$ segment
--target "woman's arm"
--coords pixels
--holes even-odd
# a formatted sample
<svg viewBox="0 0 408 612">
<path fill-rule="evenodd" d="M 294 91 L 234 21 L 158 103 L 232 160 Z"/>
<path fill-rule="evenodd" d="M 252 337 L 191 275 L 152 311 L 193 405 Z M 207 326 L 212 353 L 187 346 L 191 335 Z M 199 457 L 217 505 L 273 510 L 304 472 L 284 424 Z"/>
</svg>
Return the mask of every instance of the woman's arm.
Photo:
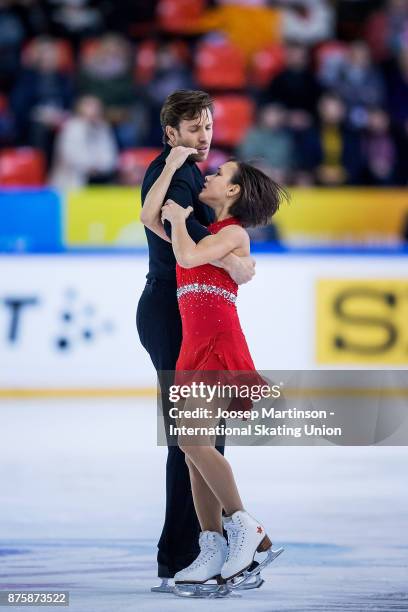
<svg viewBox="0 0 408 612">
<path fill-rule="evenodd" d="M 177 261 L 183 268 L 190 268 L 208 263 L 212 263 L 216 260 L 220 259 L 237 249 L 243 249 L 243 255 L 249 255 L 249 239 L 248 235 L 244 229 L 236 225 L 226 227 L 216 234 L 204 238 L 197 244 L 191 239 L 188 233 L 185 222 L 188 215 L 192 212 L 192 208 L 185 209 L 172 202 L 170 202 L 162 208 L 162 220 L 166 219 L 172 223 L 172 242 L 173 250 Z"/>
<path fill-rule="evenodd" d="M 190 155 L 197 152 L 196 149 L 181 146 L 172 148 L 166 159 L 166 164 L 161 174 L 152 186 L 146 196 L 141 212 L 140 219 L 143 224 L 158 235 L 165 240 L 170 242 L 163 228 L 160 218 L 160 211 L 162 206 L 174 174 L 184 163 Z"/>
</svg>

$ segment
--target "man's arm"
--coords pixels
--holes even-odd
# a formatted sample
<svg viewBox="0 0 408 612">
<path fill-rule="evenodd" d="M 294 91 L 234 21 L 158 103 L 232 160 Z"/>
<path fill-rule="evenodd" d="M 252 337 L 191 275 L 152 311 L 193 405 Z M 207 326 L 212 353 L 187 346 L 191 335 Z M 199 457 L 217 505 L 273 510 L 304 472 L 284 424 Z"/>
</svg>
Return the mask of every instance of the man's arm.
<svg viewBox="0 0 408 612">
<path fill-rule="evenodd" d="M 189 182 L 182 176 L 178 176 L 176 175 L 171 183 L 166 195 L 165 200 L 166 201 L 170 199 L 186 209 L 193 204 L 193 194 Z M 194 242 L 197 243 L 205 237 L 211 235 L 208 229 L 204 226 L 191 214 L 186 222 L 187 231 Z M 171 239 L 171 224 L 166 220 L 164 223 L 164 229 L 168 237 Z"/>
<path fill-rule="evenodd" d="M 188 157 L 192 154 L 198 151 L 193 148 L 179 146 L 172 149 L 166 159 L 165 164 L 160 174 L 151 186 L 144 199 L 140 217 L 141 222 L 147 227 L 152 229 L 152 226 L 157 226 L 160 221 L 160 212 L 175 173 L 179 170 Z"/>
<path fill-rule="evenodd" d="M 234 281 L 239 285 L 249 282 L 255 276 L 255 269 L 256 261 L 250 256 L 238 256 L 230 252 L 228 255 L 224 256 L 221 260 L 213 261 L 211 263 L 226 270 Z"/>
</svg>

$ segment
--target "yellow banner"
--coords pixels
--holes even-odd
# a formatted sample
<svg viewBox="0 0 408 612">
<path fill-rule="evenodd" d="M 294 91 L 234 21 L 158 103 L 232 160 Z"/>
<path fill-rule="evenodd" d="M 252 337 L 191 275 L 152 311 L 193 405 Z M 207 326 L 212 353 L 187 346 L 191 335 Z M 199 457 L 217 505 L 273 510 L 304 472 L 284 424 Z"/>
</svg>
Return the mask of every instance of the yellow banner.
<svg viewBox="0 0 408 612">
<path fill-rule="evenodd" d="M 336 189 L 317 188 L 313 189 L 291 189 L 291 204 L 283 207 L 276 215 L 276 222 L 284 239 L 299 241 L 335 241 L 343 243 L 354 242 L 384 242 L 384 239 L 395 240 L 400 236 L 408 211 L 408 191 L 402 189 L 368 188 L 342 188 Z"/>
<path fill-rule="evenodd" d="M 81 247 L 114 246 L 123 247 L 146 246 L 144 227 L 139 221 L 141 204 L 140 193 L 140 187 L 127 188 L 123 187 L 108 187 L 92 187 L 67 194 L 66 242 L 69 247 Z"/>
<path fill-rule="evenodd" d="M 406 190 L 386 189 L 291 189 L 291 204 L 282 206 L 274 219 L 283 240 L 293 244 L 332 244 L 381 243 L 397 240 L 400 235 L 408 209 L 408 194 Z M 67 194 L 66 241 L 68 246 L 145 246 L 146 242 L 143 227 L 139 220 L 140 212 L 140 187 L 92 187 Z"/>
<path fill-rule="evenodd" d="M 335 364 L 387 365 L 408 364 L 408 280 L 396 279 L 372 280 L 320 279 L 317 284 L 317 319 L 316 323 L 317 339 L 317 363 L 326 365 Z"/>
</svg>

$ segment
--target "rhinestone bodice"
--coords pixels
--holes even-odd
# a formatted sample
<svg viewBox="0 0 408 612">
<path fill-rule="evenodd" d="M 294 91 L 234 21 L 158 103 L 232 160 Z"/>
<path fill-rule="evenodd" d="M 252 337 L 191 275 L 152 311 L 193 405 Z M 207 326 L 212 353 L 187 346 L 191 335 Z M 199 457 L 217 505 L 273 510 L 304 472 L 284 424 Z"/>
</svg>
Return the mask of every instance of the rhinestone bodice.
<svg viewBox="0 0 408 612">
<path fill-rule="evenodd" d="M 237 299 L 238 287 L 227 272 L 223 269 L 211 264 L 207 264 L 188 269 L 176 265 L 177 287 L 177 294 L 183 327 L 183 334 L 186 332 L 201 335 L 209 334 L 222 329 L 241 329 L 239 322 L 235 304 Z M 240 223 L 236 218 L 232 217 L 211 224 L 208 228 L 213 235 L 226 226 Z"/>
</svg>

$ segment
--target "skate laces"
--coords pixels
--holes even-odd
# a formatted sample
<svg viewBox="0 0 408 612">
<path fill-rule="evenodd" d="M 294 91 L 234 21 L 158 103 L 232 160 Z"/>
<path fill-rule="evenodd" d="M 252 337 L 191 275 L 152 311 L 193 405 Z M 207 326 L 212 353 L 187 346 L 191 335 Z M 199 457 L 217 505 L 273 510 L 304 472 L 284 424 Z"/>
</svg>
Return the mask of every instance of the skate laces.
<svg viewBox="0 0 408 612">
<path fill-rule="evenodd" d="M 201 550 L 197 558 L 185 569 L 188 570 L 193 570 L 205 563 L 209 558 L 213 556 L 214 552 L 217 548 L 217 546 L 215 538 L 208 537 L 206 538 L 200 538 L 200 546 Z"/>
<path fill-rule="evenodd" d="M 227 523 L 223 526 L 227 532 L 228 540 L 228 549 L 226 562 L 236 554 L 236 549 L 241 547 L 244 539 L 239 537 L 242 530 L 241 527 L 232 523 Z"/>
</svg>

